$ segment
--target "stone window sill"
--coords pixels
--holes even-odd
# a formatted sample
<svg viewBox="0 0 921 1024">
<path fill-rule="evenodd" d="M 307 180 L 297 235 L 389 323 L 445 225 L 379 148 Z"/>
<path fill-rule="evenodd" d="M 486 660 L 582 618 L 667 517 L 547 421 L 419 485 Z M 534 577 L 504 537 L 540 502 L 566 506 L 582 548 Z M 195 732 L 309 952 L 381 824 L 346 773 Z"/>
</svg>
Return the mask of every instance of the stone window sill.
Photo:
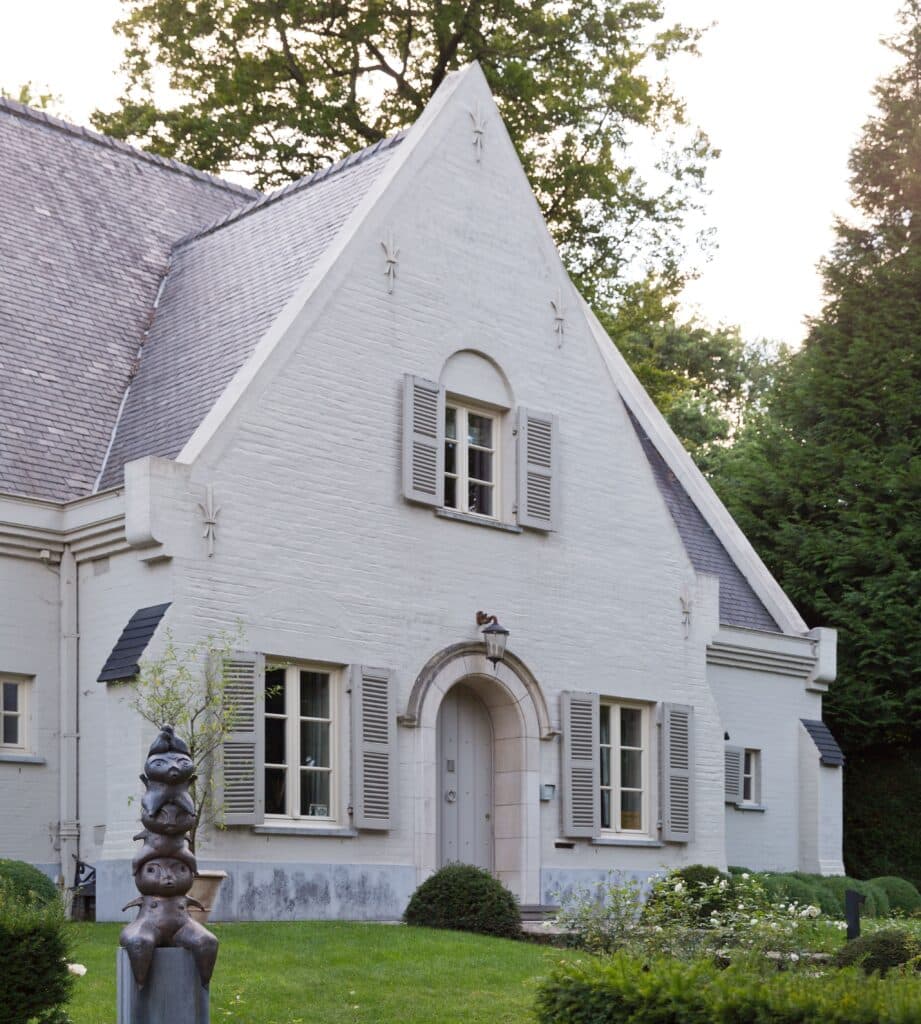
<svg viewBox="0 0 921 1024">
<path fill-rule="evenodd" d="M 765 805 L 753 803 L 738 803 L 733 805 L 732 805 L 736 810 L 746 812 L 755 812 L 764 813 L 767 809 Z"/>
<path fill-rule="evenodd" d="M 280 835 L 310 837 L 323 837 L 352 838 L 357 837 L 358 833 L 355 829 L 333 825 L 312 827 L 306 825 L 273 823 L 253 826 L 253 833 L 261 835 Z"/>
<path fill-rule="evenodd" d="M 41 757 L 31 755 L 0 752 L 0 763 L 28 764 L 37 765 L 46 765 L 46 759 Z"/>
<path fill-rule="evenodd" d="M 642 847 L 645 848 L 660 848 L 664 846 L 664 843 L 656 839 L 642 838 L 630 838 L 615 836 L 603 836 L 592 838 L 591 843 L 594 846 Z"/>
<path fill-rule="evenodd" d="M 483 527 L 495 529 L 506 532 L 518 534 L 523 533 L 522 528 L 514 524 L 500 522 L 496 520 L 443 508 L 435 509 L 435 515 L 439 517 Z"/>
</svg>

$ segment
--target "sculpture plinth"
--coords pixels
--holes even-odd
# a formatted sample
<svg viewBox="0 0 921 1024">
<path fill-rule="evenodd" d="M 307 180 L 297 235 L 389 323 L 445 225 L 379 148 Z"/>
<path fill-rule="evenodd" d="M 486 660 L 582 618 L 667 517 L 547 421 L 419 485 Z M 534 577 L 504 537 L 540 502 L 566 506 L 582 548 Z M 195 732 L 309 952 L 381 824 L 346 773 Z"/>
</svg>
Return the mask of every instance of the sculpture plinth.
<svg viewBox="0 0 921 1024">
<path fill-rule="evenodd" d="M 189 790 L 195 769 L 186 744 L 174 734 L 172 726 L 163 726 L 149 751 L 142 780 L 146 790 L 141 802 L 143 830 L 133 838 L 144 841 L 131 863 L 135 884 L 141 895 L 122 908 L 139 907 L 138 917 L 121 931 L 118 974 L 119 1024 L 157 1024 L 167 1020 L 174 1024 L 208 1024 L 208 989 L 219 946 L 215 936 L 189 915 L 189 906 L 202 906 L 188 895 L 198 868 L 186 835 L 197 819 Z"/>
</svg>

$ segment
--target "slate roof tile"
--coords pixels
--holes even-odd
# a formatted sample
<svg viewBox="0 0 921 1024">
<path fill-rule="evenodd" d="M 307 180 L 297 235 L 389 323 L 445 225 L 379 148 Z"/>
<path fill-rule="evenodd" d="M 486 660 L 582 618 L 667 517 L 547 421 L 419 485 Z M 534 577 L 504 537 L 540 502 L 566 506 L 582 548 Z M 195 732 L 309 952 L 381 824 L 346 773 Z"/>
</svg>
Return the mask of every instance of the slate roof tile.
<svg viewBox="0 0 921 1024">
<path fill-rule="evenodd" d="M 813 741 L 820 754 L 820 762 L 827 766 L 843 766 L 845 762 L 845 756 L 830 730 L 824 721 L 801 719 L 801 723 L 806 729 Z"/>
</svg>

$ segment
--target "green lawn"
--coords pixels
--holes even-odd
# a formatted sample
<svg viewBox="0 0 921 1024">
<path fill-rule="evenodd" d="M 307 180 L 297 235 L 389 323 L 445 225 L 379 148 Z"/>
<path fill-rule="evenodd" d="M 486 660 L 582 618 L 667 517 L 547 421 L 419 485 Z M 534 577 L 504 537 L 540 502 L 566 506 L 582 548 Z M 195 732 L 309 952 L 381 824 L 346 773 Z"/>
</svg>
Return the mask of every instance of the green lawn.
<svg viewBox="0 0 921 1024">
<path fill-rule="evenodd" d="M 327 922 L 283 922 L 213 925 L 221 944 L 211 991 L 212 1023 L 250 1024 L 423 1024 L 428 1021 L 449 1024 L 522 1022 L 529 1020 L 537 982 L 555 963 L 574 954 L 528 943 L 402 926 Z M 74 959 L 88 968 L 87 975 L 75 979 L 74 997 L 68 1009 L 75 1024 L 115 1024 L 115 954 L 120 926 L 115 924 L 74 925 Z"/>
</svg>

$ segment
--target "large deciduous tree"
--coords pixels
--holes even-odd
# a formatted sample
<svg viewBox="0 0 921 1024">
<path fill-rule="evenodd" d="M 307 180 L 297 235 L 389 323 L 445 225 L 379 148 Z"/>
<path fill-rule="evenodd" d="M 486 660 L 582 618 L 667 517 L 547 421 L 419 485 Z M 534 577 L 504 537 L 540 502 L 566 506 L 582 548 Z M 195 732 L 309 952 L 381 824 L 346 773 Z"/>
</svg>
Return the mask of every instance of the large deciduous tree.
<svg viewBox="0 0 921 1024">
<path fill-rule="evenodd" d="M 127 89 L 114 113 L 97 112 L 92 120 L 98 129 L 209 171 L 243 170 L 261 187 L 279 186 L 411 124 L 449 72 L 476 59 L 480 62 L 566 263 L 587 298 L 606 305 L 616 304 L 625 289 L 649 278 L 675 295 L 688 268 L 680 230 L 685 212 L 696 203 L 712 151 L 704 135 L 686 125 L 683 105 L 671 90 L 664 69 L 670 56 L 694 49 L 697 33 L 680 25 L 664 26 L 661 0 L 372 0 L 124 0 L 124 17 L 116 27 L 126 39 Z M 632 143 L 654 136 L 657 170 L 644 176 L 633 161 Z M 174 91 L 167 106 L 157 102 L 166 83 Z"/>
<path fill-rule="evenodd" d="M 859 871 L 900 869 L 921 880 L 921 846 L 917 839 L 902 848 L 902 865 L 881 861 L 890 842 L 877 819 L 881 807 L 890 808 L 887 830 L 899 832 L 899 820 L 916 817 L 917 791 L 902 787 L 909 800 L 897 808 L 889 774 L 872 770 L 874 759 L 888 766 L 912 762 L 897 752 L 921 747 L 921 375 L 921 0 L 908 0 L 901 11 L 902 34 L 890 43 L 900 58 L 895 70 L 875 87 L 877 109 L 850 158 L 855 223 L 838 223 L 836 246 L 824 266 L 828 304 L 811 326 L 804 347 L 789 362 L 766 414 L 751 425 L 720 467 L 717 483 L 726 502 L 810 622 L 839 628 L 839 677 L 827 697 L 826 712 L 853 762 L 847 778 L 847 848 L 850 865 Z"/>
</svg>

